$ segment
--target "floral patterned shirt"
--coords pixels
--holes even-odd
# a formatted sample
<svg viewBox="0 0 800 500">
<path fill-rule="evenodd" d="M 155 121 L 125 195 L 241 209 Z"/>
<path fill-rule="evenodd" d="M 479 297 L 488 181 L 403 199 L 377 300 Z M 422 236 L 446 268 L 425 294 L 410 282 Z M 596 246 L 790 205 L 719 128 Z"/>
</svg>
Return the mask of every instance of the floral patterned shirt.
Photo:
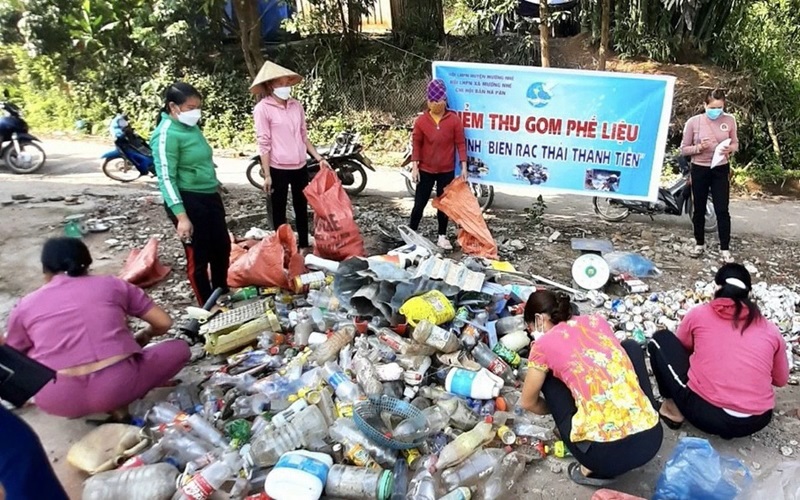
<svg viewBox="0 0 800 500">
<path fill-rule="evenodd" d="M 546 372 L 551 369 L 554 376 L 564 382 L 574 397 L 577 411 L 572 420 L 571 441 L 612 442 L 649 429 L 658 424 L 659 416 L 642 390 L 630 359 L 614 335 L 609 324 L 600 316 L 579 316 L 555 326 L 532 345 L 529 360 L 529 367 Z"/>
</svg>

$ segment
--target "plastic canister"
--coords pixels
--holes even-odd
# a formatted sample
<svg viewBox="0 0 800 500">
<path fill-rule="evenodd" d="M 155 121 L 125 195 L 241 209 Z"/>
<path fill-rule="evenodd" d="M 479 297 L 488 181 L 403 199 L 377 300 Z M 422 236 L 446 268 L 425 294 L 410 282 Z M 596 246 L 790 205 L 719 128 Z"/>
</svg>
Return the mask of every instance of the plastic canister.
<svg viewBox="0 0 800 500">
<path fill-rule="evenodd" d="M 448 373 L 445 383 L 445 388 L 450 393 L 465 397 L 484 400 L 498 397 L 500 391 L 504 385 L 504 380 L 485 369 L 478 371 L 474 371 L 458 368 L 452 368 Z"/>
<path fill-rule="evenodd" d="M 510 350 L 517 352 L 531 344 L 531 340 L 528 335 L 523 329 L 504 336 L 498 342 Z"/>
<path fill-rule="evenodd" d="M 393 475 L 391 471 L 370 469 L 352 466 L 336 464 L 331 467 L 325 488 L 325 493 L 327 497 L 364 500 L 389 500 L 393 490 Z"/>
<path fill-rule="evenodd" d="M 265 493 L 275 500 L 318 500 L 321 496 L 327 481 L 329 472 L 333 464 L 331 457 L 326 454 L 302 450 L 284 453 L 265 480 Z"/>
</svg>

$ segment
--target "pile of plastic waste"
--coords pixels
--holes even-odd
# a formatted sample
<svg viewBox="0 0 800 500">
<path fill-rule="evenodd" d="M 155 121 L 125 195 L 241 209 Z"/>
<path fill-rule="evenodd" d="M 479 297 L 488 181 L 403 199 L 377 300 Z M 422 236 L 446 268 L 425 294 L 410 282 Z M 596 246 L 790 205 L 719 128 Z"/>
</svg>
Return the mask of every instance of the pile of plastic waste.
<svg viewBox="0 0 800 500">
<path fill-rule="evenodd" d="M 150 405 L 140 402 L 132 406 L 133 417 L 153 445 L 110 471 L 99 473 L 86 480 L 83 499 L 206 499 L 212 497 L 258 499 L 316 499 L 321 497 L 351 499 L 496 499 L 512 490 L 528 462 L 568 454 L 542 419 L 519 408 L 518 403 L 530 342 L 521 313 L 528 297 L 537 286 L 505 263 L 473 259 L 457 262 L 440 259 L 423 246 L 409 245 L 387 255 L 334 262 L 308 257 L 305 264 L 313 271 L 293 279 L 294 291 L 246 287 L 220 299 L 218 310 L 200 320 L 210 363 L 203 382 L 176 386 L 166 401 Z"/>
</svg>

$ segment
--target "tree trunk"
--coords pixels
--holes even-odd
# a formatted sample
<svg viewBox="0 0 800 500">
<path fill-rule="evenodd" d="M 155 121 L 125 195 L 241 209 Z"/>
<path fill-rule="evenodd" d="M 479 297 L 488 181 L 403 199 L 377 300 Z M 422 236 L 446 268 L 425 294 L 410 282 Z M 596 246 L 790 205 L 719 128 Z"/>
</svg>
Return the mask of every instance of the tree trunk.
<svg viewBox="0 0 800 500">
<path fill-rule="evenodd" d="M 610 21 L 611 15 L 611 9 L 610 0 L 602 0 L 601 21 L 601 36 L 599 54 L 599 67 L 597 68 L 601 71 L 606 71 L 607 53 L 609 42 Z"/>
<path fill-rule="evenodd" d="M 444 34 L 444 16 L 442 0 L 390 0 L 391 9 L 392 29 L 394 33 L 402 33 L 425 39 L 431 39 L 437 41 L 443 40 Z"/>
<path fill-rule="evenodd" d="M 550 32 L 550 14 L 548 0 L 540 0 L 540 11 L 539 15 L 540 19 L 539 27 L 541 56 L 541 67 L 550 67 L 550 48 L 549 44 Z"/>
<path fill-rule="evenodd" d="M 232 5 L 238 23 L 241 47 L 250 78 L 254 78 L 257 74 L 264 62 L 264 58 L 261 49 L 261 20 L 258 10 L 258 0 L 233 0 Z"/>
</svg>

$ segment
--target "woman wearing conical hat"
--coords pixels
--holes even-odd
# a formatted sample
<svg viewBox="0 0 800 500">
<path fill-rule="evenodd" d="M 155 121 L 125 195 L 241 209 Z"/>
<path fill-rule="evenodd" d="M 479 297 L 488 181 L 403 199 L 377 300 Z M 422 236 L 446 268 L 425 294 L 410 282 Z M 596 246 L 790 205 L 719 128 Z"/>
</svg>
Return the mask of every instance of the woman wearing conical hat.
<svg viewBox="0 0 800 500">
<path fill-rule="evenodd" d="M 265 192 L 271 195 L 272 221 L 275 228 L 285 223 L 288 193 L 291 187 L 299 247 L 303 250 L 309 248 L 308 225 L 308 205 L 303 189 L 309 184 L 309 174 L 306 165 L 307 152 L 318 161 L 322 168 L 330 168 L 329 164 L 318 152 L 308 137 L 304 111 L 301 102 L 291 98 L 292 87 L 303 81 L 301 76 L 268 60 L 262 67 L 251 86 L 251 92 L 262 97 L 254 109 L 254 120 L 261 161 Z"/>
</svg>

